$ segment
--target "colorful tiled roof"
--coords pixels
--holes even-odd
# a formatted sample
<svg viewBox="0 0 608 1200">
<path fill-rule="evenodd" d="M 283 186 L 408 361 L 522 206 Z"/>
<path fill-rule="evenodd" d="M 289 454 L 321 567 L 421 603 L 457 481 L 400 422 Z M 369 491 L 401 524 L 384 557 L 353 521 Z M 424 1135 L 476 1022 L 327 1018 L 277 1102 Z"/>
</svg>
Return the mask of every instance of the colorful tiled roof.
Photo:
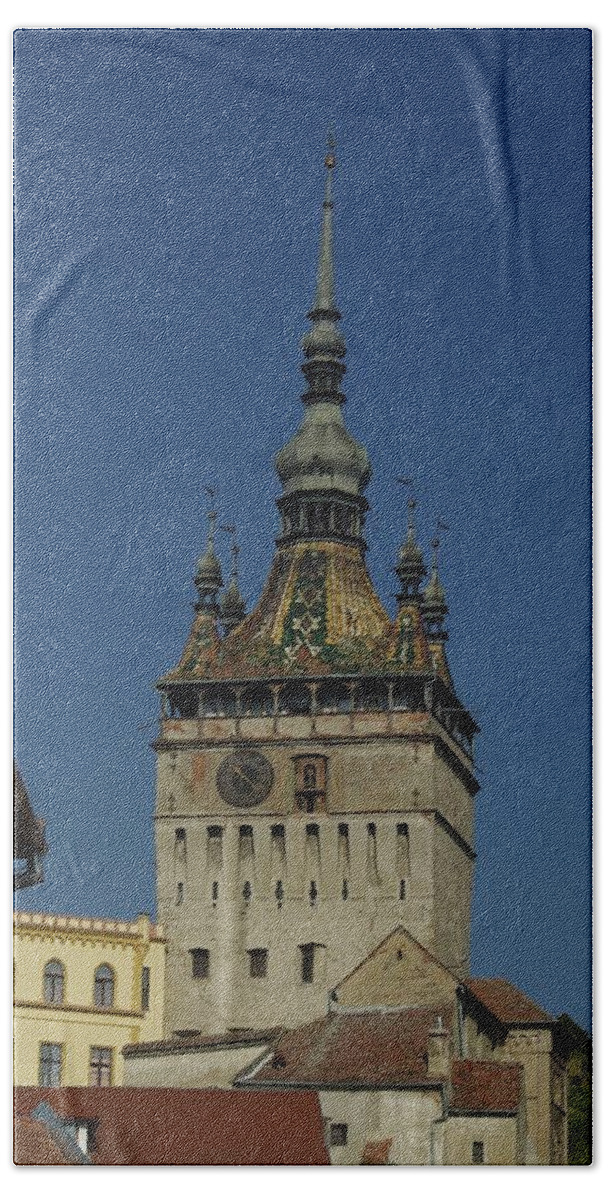
<svg viewBox="0 0 608 1200">
<path fill-rule="evenodd" d="M 297 674 L 425 672 L 434 670 L 418 603 L 404 604 L 395 622 L 391 622 L 374 589 L 359 548 L 331 541 L 308 541 L 277 550 L 262 596 L 252 612 L 225 639 L 219 639 L 213 615 L 205 611 L 196 614 L 180 663 L 164 680 L 242 678 Z"/>
<path fill-rule="evenodd" d="M 276 1043 L 272 1058 L 264 1062 L 254 1072 L 249 1069 L 234 1081 L 240 1084 L 290 1086 L 343 1087 L 366 1084 L 375 1088 L 428 1082 L 427 1056 L 429 1034 L 441 1016 L 444 1028 L 449 1028 L 452 1020 L 452 1007 L 410 1009 L 388 1012 L 330 1014 L 325 1018 L 285 1033 Z"/>
<path fill-rule="evenodd" d="M 94 1146 L 90 1153 L 93 1165 L 328 1165 L 329 1159 L 323 1135 L 323 1123 L 318 1096 L 313 1092 L 249 1093 L 244 1091 L 122 1087 L 110 1088 L 54 1088 L 20 1087 L 15 1089 L 15 1111 L 18 1118 L 29 1117 L 40 1101 L 45 1101 L 66 1122 L 96 1121 Z M 20 1163 L 32 1161 L 22 1156 Z"/>
<path fill-rule="evenodd" d="M 469 978 L 464 981 L 469 992 L 479 1001 L 500 1021 L 505 1025 L 545 1025 L 555 1022 L 553 1018 L 524 993 L 506 979 L 500 978 Z"/>
<path fill-rule="evenodd" d="M 520 1064 L 506 1064 L 489 1061 L 455 1060 L 452 1066 L 451 1078 L 452 1090 L 450 1107 L 451 1111 L 460 1113 L 473 1112 L 516 1112 L 520 1102 L 522 1085 L 523 1069 Z"/>
</svg>

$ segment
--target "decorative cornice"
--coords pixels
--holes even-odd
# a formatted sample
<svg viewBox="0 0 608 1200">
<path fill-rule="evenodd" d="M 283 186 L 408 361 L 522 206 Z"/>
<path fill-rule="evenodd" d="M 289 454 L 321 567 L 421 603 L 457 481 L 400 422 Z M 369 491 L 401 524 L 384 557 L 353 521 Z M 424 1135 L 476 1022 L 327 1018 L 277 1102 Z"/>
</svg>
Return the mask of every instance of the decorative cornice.
<svg viewBox="0 0 608 1200">
<path fill-rule="evenodd" d="M 14 928 L 21 933 L 43 934 L 60 934 L 64 937 L 73 937 L 79 940 L 83 938 L 127 940 L 133 942 L 166 942 L 162 926 L 152 924 L 146 916 L 131 922 L 105 918 L 81 917 L 68 915 L 23 911 L 15 911 L 13 915 Z"/>
</svg>

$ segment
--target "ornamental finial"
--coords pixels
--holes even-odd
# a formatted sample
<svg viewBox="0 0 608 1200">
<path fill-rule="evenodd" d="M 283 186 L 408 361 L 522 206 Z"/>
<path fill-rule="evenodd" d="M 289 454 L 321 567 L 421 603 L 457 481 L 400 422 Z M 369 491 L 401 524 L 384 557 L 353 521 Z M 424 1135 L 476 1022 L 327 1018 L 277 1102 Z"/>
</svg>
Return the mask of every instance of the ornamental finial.
<svg viewBox="0 0 608 1200">
<path fill-rule="evenodd" d="M 334 132 L 331 126 L 328 131 L 327 142 L 327 146 L 325 160 L 325 166 L 328 170 L 332 170 L 336 164 L 336 142 Z"/>
</svg>

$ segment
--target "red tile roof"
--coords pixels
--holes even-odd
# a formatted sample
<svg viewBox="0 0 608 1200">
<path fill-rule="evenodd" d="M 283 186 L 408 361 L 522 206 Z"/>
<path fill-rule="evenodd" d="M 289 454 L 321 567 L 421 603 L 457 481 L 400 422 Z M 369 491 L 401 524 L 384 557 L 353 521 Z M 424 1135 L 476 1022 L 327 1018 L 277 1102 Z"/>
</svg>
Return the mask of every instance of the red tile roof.
<svg viewBox="0 0 608 1200">
<path fill-rule="evenodd" d="M 448 1006 L 381 1012 L 376 1010 L 368 1013 L 330 1013 L 326 1018 L 284 1033 L 276 1043 L 273 1058 L 265 1062 L 254 1072 L 249 1069 L 241 1074 L 236 1081 L 242 1084 L 272 1084 L 291 1086 L 342 1086 L 367 1084 L 372 1087 L 388 1087 L 429 1081 L 426 1056 L 429 1033 L 441 1015 L 445 1028 L 450 1028 L 453 1010 Z"/>
<path fill-rule="evenodd" d="M 466 1112 L 516 1112 L 520 1103 L 523 1070 L 522 1065 L 468 1060 L 455 1060 L 452 1066 L 451 1080 L 452 1084 L 451 1111 Z"/>
<path fill-rule="evenodd" d="M 60 1166 L 73 1165 L 73 1162 L 60 1147 L 53 1137 L 51 1133 L 42 1122 L 27 1115 L 20 1114 L 15 1116 L 14 1127 L 14 1161 L 16 1165 L 39 1165 L 44 1166 L 55 1165 Z"/>
<path fill-rule="evenodd" d="M 282 1030 L 280 1026 L 269 1029 L 257 1030 L 247 1029 L 231 1030 L 226 1033 L 215 1035 L 202 1035 L 194 1032 L 191 1036 L 174 1037 L 151 1042 L 130 1043 L 125 1045 L 122 1050 L 123 1057 L 145 1056 L 149 1054 L 176 1054 L 205 1049 L 242 1046 L 262 1046 L 276 1040 Z"/>
<path fill-rule="evenodd" d="M 540 1025 L 553 1023 L 554 1019 L 531 999 L 506 979 L 498 978 L 470 978 L 464 981 L 467 988 L 487 1009 L 505 1025 L 518 1024 Z"/>
<path fill-rule="evenodd" d="M 92 1164 L 103 1165 L 326 1165 L 330 1162 L 323 1135 L 323 1124 L 318 1096 L 313 1092 L 248 1093 L 243 1091 L 152 1088 L 55 1088 L 21 1087 L 15 1089 L 15 1111 L 18 1118 L 27 1117 L 41 1101 L 46 1101 L 59 1116 L 68 1121 L 96 1121 L 95 1148 L 91 1155 Z"/>
</svg>

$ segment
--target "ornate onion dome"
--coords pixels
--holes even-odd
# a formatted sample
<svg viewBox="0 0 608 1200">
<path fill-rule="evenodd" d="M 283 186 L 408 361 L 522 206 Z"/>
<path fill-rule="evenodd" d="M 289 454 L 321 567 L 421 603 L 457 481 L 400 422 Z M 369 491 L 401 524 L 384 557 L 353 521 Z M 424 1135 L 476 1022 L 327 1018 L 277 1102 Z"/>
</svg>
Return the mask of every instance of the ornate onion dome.
<svg viewBox="0 0 608 1200">
<path fill-rule="evenodd" d="M 221 565 L 215 552 L 214 541 L 217 512 L 212 510 L 207 513 L 209 525 L 206 550 L 198 561 L 194 581 L 199 595 L 199 599 L 195 606 L 196 611 L 204 611 L 215 612 L 217 608 L 217 594 L 223 585 Z"/>
<path fill-rule="evenodd" d="M 418 598 L 420 585 L 427 572 L 425 567 L 423 553 L 417 541 L 414 517 L 417 502 L 412 498 L 408 502 L 408 524 L 406 538 L 399 551 L 398 560 L 395 570 L 401 584 L 401 591 L 397 598 L 400 605 L 409 600 Z"/>
<path fill-rule="evenodd" d="M 345 427 L 342 412 L 345 397 L 341 390 L 341 380 L 346 368 L 342 361 L 346 351 L 344 339 L 336 324 L 340 317 L 335 298 L 333 258 L 333 203 L 331 189 L 332 174 L 336 163 L 333 139 L 330 138 L 325 163 L 326 171 L 316 292 L 308 317 L 313 327 L 301 340 L 306 362 L 302 366 L 308 387 L 302 398 L 305 408 L 304 419 L 298 431 L 276 456 L 276 467 L 283 486 L 283 495 L 278 502 L 284 524 L 280 541 L 322 536 L 348 542 L 359 542 L 366 504 L 362 494 L 372 474 L 367 451 L 353 438 Z"/>
<path fill-rule="evenodd" d="M 432 540 L 432 556 L 431 571 L 429 581 L 424 591 L 422 609 L 426 630 L 430 641 L 437 642 L 445 642 L 448 638 L 448 634 L 444 627 L 444 620 L 449 611 L 447 605 L 445 591 L 439 579 L 438 566 L 438 555 L 439 541 L 437 537 Z"/>
<path fill-rule="evenodd" d="M 232 565 L 229 583 L 220 603 L 220 619 L 226 635 L 238 626 L 246 615 L 246 605 L 240 591 L 238 575 L 238 556 L 241 548 L 233 541 L 231 548 Z M 232 533 L 236 532 L 233 526 L 223 528 Z"/>
</svg>

